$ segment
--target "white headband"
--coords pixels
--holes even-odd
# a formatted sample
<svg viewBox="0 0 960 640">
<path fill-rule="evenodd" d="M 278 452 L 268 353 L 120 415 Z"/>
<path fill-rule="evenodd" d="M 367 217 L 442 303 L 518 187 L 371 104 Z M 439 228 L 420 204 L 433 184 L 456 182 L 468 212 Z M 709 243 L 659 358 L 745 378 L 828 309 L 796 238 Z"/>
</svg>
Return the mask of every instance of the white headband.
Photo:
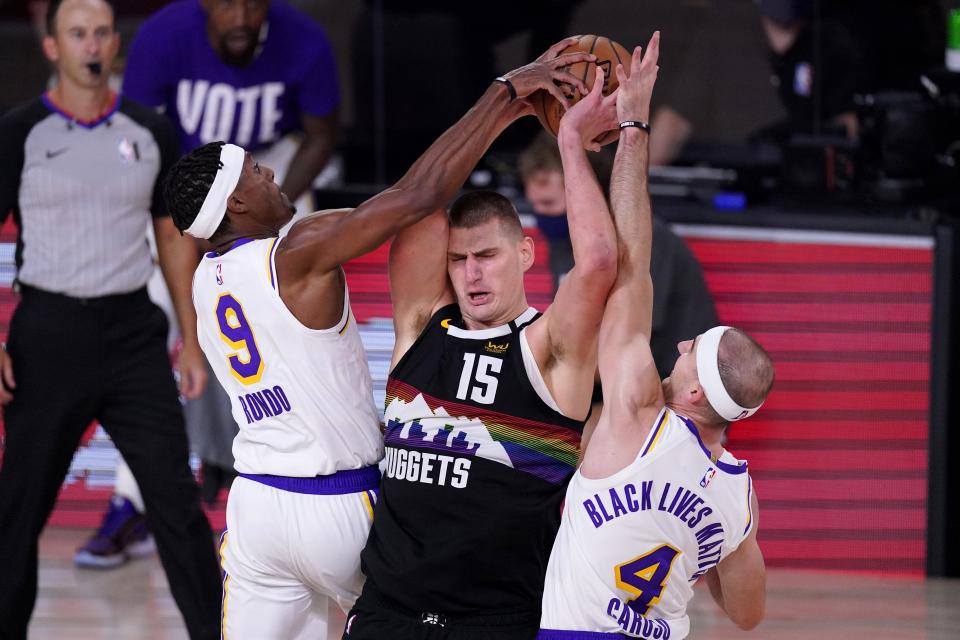
<svg viewBox="0 0 960 640">
<path fill-rule="evenodd" d="M 230 144 L 223 144 L 220 153 L 220 161 L 222 166 L 216 174 L 213 182 L 193 223 L 186 229 L 186 233 L 196 238 L 209 239 L 217 229 L 226 214 L 227 200 L 236 188 L 241 174 L 245 158 L 245 152 L 243 148 Z"/>
<path fill-rule="evenodd" d="M 737 421 L 751 416 L 762 406 L 763 401 L 757 407 L 751 408 L 742 407 L 732 399 L 723 384 L 720 375 L 718 363 L 719 358 L 718 354 L 719 344 L 724 333 L 732 327 L 726 326 L 717 326 L 700 335 L 697 343 L 696 352 L 697 369 L 699 382 L 711 407 L 722 417 L 728 421 Z"/>
</svg>

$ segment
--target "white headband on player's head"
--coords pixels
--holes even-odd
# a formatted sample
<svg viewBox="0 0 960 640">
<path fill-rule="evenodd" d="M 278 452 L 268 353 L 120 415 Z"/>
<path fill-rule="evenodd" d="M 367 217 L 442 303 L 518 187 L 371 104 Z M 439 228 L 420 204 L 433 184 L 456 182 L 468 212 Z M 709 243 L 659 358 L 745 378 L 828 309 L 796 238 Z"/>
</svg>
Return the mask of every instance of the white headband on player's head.
<svg viewBox="0 0 960 640">
<path fill-rule="evenodd" d="M 696 358 L 698 378 L 700 385 L 703 389 L 710 406 L 724 419 L 731 422 L 741 420 L 752 415 L 762 406 L 763 402 L 753 408 L 746 408 L 741 406 L 731 398 L 723 384 L 719 370 L 719 344 L 724 333 L 732 327 L 726 326 L 717 326 L 700 335 L 696 349 Z"/>
<path fill-rule="evenodd" d="M 209 239 L 216 231 L 226 214 L 227 200 L 236 188 L 242 171 L 245 158 L 245 152 L 243 148 L 232 144 L 223 144 L 220 153 L 220 160 L 221 166 L 216 174 L 213 182 L 193 223 L 186 229 L 186 233 L 196 238 Z"/>
</svg>

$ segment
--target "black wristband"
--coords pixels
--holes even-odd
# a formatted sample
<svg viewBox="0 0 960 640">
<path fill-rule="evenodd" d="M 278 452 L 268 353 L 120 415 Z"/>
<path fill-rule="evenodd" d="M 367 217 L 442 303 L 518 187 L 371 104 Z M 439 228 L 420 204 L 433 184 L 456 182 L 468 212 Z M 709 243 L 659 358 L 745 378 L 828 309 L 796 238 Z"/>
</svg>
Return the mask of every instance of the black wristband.
<svg viewBox="0 0 960 640">
<path fill-rule="evenodd" d="M 503 83 L 507 88 L 509 93 L 511 102 L 517 98 L 517 93 L 513 85 L 510 80 L 502 76 L 495 78 L 495 81 Z"/>
<path fill-rule="evenodd" d="M 648 122 L 629 120 L 627 120 L 619 123 L 619 128 L 624 129 L 630 127 L 635 127 L 641 129 L 645 131 L 649 134 L 651 130 L 650 124 Z"/>
</svg>

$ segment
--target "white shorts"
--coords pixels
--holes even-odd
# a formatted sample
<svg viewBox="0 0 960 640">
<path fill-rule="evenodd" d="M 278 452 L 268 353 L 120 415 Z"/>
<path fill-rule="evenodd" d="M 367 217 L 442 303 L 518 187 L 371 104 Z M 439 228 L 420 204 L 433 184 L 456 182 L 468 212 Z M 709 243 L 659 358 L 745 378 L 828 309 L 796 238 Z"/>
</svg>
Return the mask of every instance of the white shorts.
<svg viewBox="0 0 960 640">
<path fill-rule="evenodd" d="M 379 468 L 374 466 L 317 478 L 288 478 L 265 476 L 238 476 L 231 487 L 227 505 L 227 528 L 222 535 L 220 548 L 221 564 L 224 571 L 221 628 L 223 640 L 276 640 L 322 639 L 327 637 L 328 604 L 332 600 L 346 613 L 360 594 L 364 579 L 360 569 L 360 556 L 371 526 L 379 481 Z"/>
</svg>

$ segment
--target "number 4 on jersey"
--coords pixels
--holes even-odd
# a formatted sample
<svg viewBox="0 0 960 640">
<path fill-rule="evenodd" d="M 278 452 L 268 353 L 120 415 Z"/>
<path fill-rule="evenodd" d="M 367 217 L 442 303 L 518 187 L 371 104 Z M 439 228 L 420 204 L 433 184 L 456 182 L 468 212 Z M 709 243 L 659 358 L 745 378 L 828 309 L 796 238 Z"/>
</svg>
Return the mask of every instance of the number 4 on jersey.
<svg viewBox="0 0 960 640">
<path fill-rule="evenodd" d="M 679 550 L 669 545 L 663 545 L 647 553 L 617 566 L 614 569 L 617 586 L 638 597 L 627 601 L 627 606 L 641 615 L 646 615 L 650 607 L 654 605 L 659 601 L 675 560 L 680 554 Z"/>
<path fill-rule="evenodd" d="M 456 397 L 461 400 L 465 400 L 469 397 L 475 402 L 483 404 L 493 404 L 497 390 L 498 380 L 492 373 L 500 373 L 502 366 L 502 360 L 488 356 L 471 353 L 464 353 L 464 366 L 460 378 L 459 385 Z M 474 377 L 474 366 L 476 362 L 476 372 Z"/>
</svg>

